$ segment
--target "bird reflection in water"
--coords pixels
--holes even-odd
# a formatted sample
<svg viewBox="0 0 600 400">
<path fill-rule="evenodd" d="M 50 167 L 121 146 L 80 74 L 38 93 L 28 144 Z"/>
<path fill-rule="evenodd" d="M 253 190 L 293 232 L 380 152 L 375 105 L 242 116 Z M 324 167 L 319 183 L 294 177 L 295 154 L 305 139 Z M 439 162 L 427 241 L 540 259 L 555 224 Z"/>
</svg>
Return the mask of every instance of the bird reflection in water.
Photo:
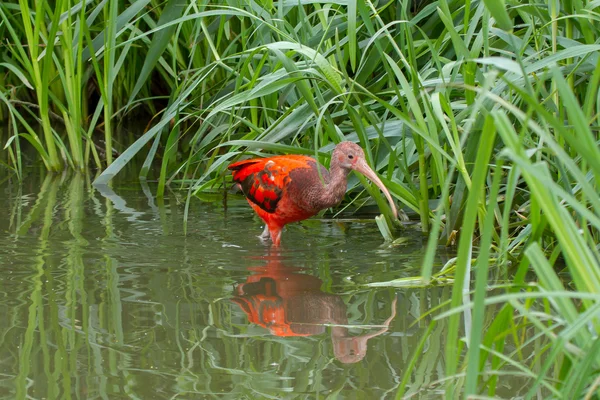
<svg viewBox="0 0 600 400">
<path fill-rule="evenodd" d="M 392 301 L 390 317 L 380 327 L 379 331 L 357 336 L 350 336 L 348 328 L 347 307 L 340 296 L 322 292 L 320 288 L 323 282 L 315 276 L 299 273 L 300 268 L 290 267 L 281 264 L 279 258 L 271 258 L 266 266 L 248 268 L 254 273 L 247 278 L 245 283 L 239 284 L 235 287 L 233 300 L 247 315 L 250 322 L 268 329 L 274 335 L 283 337 L 292 336 L 311 336 L 325 333 L 328 325 L 331 325 L 331 336 L 335 358 L 344 363 L 355 363 L 363 359 L 366 354 L 368 340 L 386 332 L 396 313 L 396 298 Z"/>
</svg>

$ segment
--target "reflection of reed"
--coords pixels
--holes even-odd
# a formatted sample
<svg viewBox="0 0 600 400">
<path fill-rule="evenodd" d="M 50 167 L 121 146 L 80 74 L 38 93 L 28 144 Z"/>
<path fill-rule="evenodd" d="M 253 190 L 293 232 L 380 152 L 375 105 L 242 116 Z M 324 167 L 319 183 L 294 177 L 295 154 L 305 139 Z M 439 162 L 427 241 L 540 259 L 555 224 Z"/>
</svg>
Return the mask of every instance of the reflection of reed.
<svg viewBox="0 0 600 400">
<path fill-rule="evenodd" d="M 84 177 L 76 173 L 70 180 L 65 203 L 65 216 L 72 239 L 67 242 L 67 254 L 66 258 L 67 274 L 65 296 L 65 314 L 61 319 L 62 329 L 61 336 L 68 337 L 68 349 L 69 366 L 68 375 L 77 376 L 78 369 L 77 362 L 77 355 L 84 347 L 90 355 L 91 349 L 88 341 L 81 340 L 81 335 L 90 336 L 88 295 L 84 285 L 85 275 L 84 255 L 89 242 L 83 237 L 84 225 L 85 184 Z M 57 300 L 50 303 L 59 304 Z"/>
<path fill-rule="evenodd" d="M 53 220 L 53 214 L 57 199 L 58 187 L 57 180 L 47 175 L 41 187 L 35 204 L 25 221 L 18 229 L 18 234 L 25 234 L 32 224 L 40 218 L 43 208 L 42 226 L 38 241 L 39 245 L 35 252 L 34 274 L 30 279 L 32 290 L 30 296 L 30 305 L 28 311 L 27 325 L 19 351 L 19 372 L 16 378 L 16 399 L 27 399 L 27 389 L 30 383 L 29 378 L 34 343 L 38 343 L 42 353 L 44 373 L 48 379 L 47 395 L 56 397 L 58 393 L 58 384 L 56 379 L 51 379 L 50 364 L 50 350 L 47 341 L 42 291 L 44 271 L 49 245 L 48 240 Z M 40 340 L 35 342 L 35 332 L 39 332 Z"/>
<path fill-rule="evenodd" d="M 86 268 L 84 257 L 89 251 L 89 243 L 84 235 L 86 223 L 84 209 L 89 189 L 83 176 L 75 174 L 69 177 L 46 176 L 28 213 L 21 218 L 21 206 L 14 208 L 11 220 L 17 222 L 14 238 L 16 247 L 30 246 L 30 237 L 36 234 L 38 238 L 35 247 L 21 252 L 33 254 L 33 273 L 26 278 L 30 290 L 28 295 L 24 295 L 21 304 L 11 310 L 15 321 L 13 332 L 19 332 L 19 320 L 26 321 L 23 334 L 13 338 L 18 344 L 18 371 L 13 384 L 15 398 L 22 399 L 41 396 L 47 398 L 98 397 L 108 399 L 114 390 L 110 377 L 122 376 L 131 356 L 118 350 L 124 344 L 124 331 L 121 313 L 122 309 L 119 284 L 120 280 L 116 264 L 111 256 L 104 255 L 105 267 L 101 286 L 86 286 Z M 107 198 L 105 209 L 96 208 L 105 228 L 106 239 L 114 241 L 113 214 L 112 204 Z M 99 378 L 93 383 L 81 379 L 87 369 Z M 64 240 L 57 240 L 64 230 L 66 226 L 69 236 Z M 20 196 L 12 199 L 17 203 L 24 201 Z M 136 381 L 132 379 L 126 381 L 125 386 Z M 5 339 L 8 330 L 0 334 Z M 85 367 L 81 363 L 81 356 L 85 361 Z"/>
<path fill-rule="evenodd" d="M 305 260 L 306 254 L 285 253 L 288 265 L 308 265 L 319 259 L 318 277 L 282 264 L 277 257 L 248 276 L 238 251 L 224 251 L 220 241 L 202 243 L 176 235 L 181 229 L 181 214 L 159 203 L 154 210 L 139 193 L 114 190 L 106 200 L 80 176 L 49 178 L 11 193 L 13 205 L 7 237 L 1 236 L 0 265 L 15 274 L 0 280 L 0 316 L 6 309 L 8 316 L 0 321 L 0 394 L 10 398 L 120 399 L 125 398 L 291 398 L 296 392 L 307 398 L 340 394 L 339 398 L 391 398 L 406 375 L 405 394 L 418 397 L 438 389 L 434 382 L 444 378 L 443 346 L 446 329 L 444 320 L 438 322 L 420 350 L 418 346 L 431 317 L 420 319 L 426 312 L 447 302 L 450 288 L 400 289 L 396 317 L 391 321 L 390 311 L 397 289 L 369 288 L 341 279 L 335 268 L 331 249 L 317 249 Z M 238 304 L 249 303 L 250 314 L 262 304 L 251 297 L 263 292 L 269 294 L 274 306 L 257 313 L 257 325 L 247 323 L 246 313 L 229 300 L 233 285 L 243 281 L 237 288 Z M 202 215 L 202 227 L 217 232 L 222 219 L 213 213 Z M 273 335 L 260 328 L 261 321 L 268 321 L 272 330 L 288 329 L 288 337 Z M 416 350 L 418 362 L 412 369 L 406 368 Z M 378 277 L 377 273 L 356 275 L 365 281 Z M 394 264 L 378 264 L 379 270 L 390 270 Z M 269 309 L 281 324 L 269 322 Z M 166 236 L 161 228 L 169 226 L 173 235 Z M 389 334 L 380 335 L 389 326 Z"/>
<path fill-rule="evenodd" d="M 32 224 L 38 221 L 43 210 L 43 206 L 45 203 L 47 196 L 49 196 L 49 192 L 53 192 L 50 210 L 46 208 L 46 212 L 50 211 L 51 213 L 56 201 L 56 191 L 58 188 L 58 179 L 53 179 L 49 174 L 43 181 L 37 194 L 35 203 L 23 222 L 17 227 L 17 235 L 23 235 L 27 233 Z M 46 235 L 48 234 L 51 224 L 45 225 Z M 50 190 L 51 185 L 53 190 Z"/>
<path fill-rule="evenodd" d="M 249 269 L 255 273 L 248 277 L 245 283 L 237 285 L 234 290 L 235 296 L 232 300 L 240 306 L 252 323 L 268 328 L 271 333 L 277 336 L 311 336 L 325 333 L 327 326 L 331 325 L 331 337 L 335 358 L 344 363 L 355 363 L 363 359 L 367 353 L 367 341 L 386 332 L 396 313 L 396 297 L 391 303 L 391 315 L 377 332 L 355 336 L 350 336 L 348 328 L 347 307 L 341 297 L 321 291 L 322 281 L 316 277 L 305 274 L 297 273 L 298 269 L 284 266 L 276 255 L 275 258 L 269 258 L 267 266 Z"/>
</svg>

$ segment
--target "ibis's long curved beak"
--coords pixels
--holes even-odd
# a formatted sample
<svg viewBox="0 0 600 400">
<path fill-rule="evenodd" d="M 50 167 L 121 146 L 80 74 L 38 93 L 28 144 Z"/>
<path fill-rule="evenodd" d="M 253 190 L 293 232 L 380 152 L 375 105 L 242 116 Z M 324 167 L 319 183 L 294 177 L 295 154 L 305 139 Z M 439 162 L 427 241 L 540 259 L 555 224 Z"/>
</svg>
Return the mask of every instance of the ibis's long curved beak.
<svg viewBox="0 0 600 400">
<path fill-rule="evenodd" d="M 392 198 L 389 192 L 377 175 L 369 166 L 362 157 L 353 165 L 353 169 L 362 174 L 378 186 L 385 195 L 397 220 L 398 216 L 396 207 Z"/>
</svg>

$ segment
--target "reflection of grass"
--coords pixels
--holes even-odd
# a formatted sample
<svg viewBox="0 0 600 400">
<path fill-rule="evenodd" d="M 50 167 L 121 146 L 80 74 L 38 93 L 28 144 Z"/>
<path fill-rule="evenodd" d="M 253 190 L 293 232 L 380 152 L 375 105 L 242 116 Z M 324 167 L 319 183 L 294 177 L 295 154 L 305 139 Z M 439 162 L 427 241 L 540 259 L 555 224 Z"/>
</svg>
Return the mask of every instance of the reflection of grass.
<svg viewBox="0 0 600 400">
<path fill-rule="evenodd" d="M 37 248 L 34 267 L 35 273 L 32 277 L 30 283 L 32 287 L 28 312 L 27 327 L 23 336 L 23 340 L 19 347 L 19 373 L 16 379 L 16 398 L 21 399 L 27 398 L 27 388 L 31 386 L 28 377 L 31 367 L 37 367 L 31 363 L 32 354 L 41 351 L 42 355 L 42 363 L 45 375 L 49 378 L 48 394 L 54 397 L 58 395 L 57 381 L 51 379 L 49 341 L 47 335 L 47 328 L 45 324 L 45 308 L 43 304 L 43 285 L 45 273 L 44 269 L 49 245 L 48 241 L 53 220 L 54 210 L 57 202 L 58 186 L 49 175 L 45 180 L 35 205 L 26 222 L 31 223 L 38 222 L 42 207 L 44 207 L 39 238 L 39 247 Z M 22 232 L 23 224 L 18 228 Z M 63 351 L 66 360 L 67 354 Z"/>
<path fill-rule="evenodd" d="M 9 332 L 0 332 L 4 346 L 16 342 L 13 365 L 18 367 L 13 386 L 19 388 L 14 396 L 34 395 L 59 398 L 149 398 L 158 394 L 166 398 L 195 398 L 201 396 L 225 398 L 312 398 L 319 396 L 357 397 L 367 399 L 393 396 L 404 378 L 404 394 L 415 396 L 437 393 L 445 382 L 446 361 L 443 356 L 448 326 L 447 319 L 440 319 L 428 328 L 439 312 L 428 314 L 432 309 L 446 310 L 452 294 L 449 286 L 412 287 L 368 289 L 342 278 L 329 249 L 316 250 L 309 260 L 299 260 L 302 266 L 319 265 L 315 273 L 325 283 L 320 289 L 340 294 L 347 306 L 348 327 L 360 326 L 364 329 L 350 329 L 352 336 L 378 330 L 390 314 L 390 303 L 398 295 L 397 313 L 388 333 L 370 340 L 364 361 L 348 366 L 335 360 L 330 333 L 308 338 L 281 338 L 270 335 L 263 329 L 248 325 L 245 315 L 226 299 L 231 295 L 231 286 L 245 279 L 245 273 L 216 269 L 221 263 L 197 259 L 199 253 L 191 247 L 172 253 L 168 265 L 149 265 L 142 254 L 124 256 L 133 241 L 149 240 L 146 231 L 131 228 L 146 218 L 131 199 L 117 211 L 109 199 L 102 199 L 81 176 L 75 176 L 68 180 L 46 180 L 36 200 L 24 208 L 20 234 L 15 240 L 26 241 L 33 234 L 37 235 L 35 264 L 29 275 L 26 303 L 10 310 L 14 324 Z M 520 331 L 525 325 L 515 327 L 516 336 L 524 337 L 518 356 L 528 361 L 534 346 L 544 348 L 549 342 L 540 336 L 535 343 Z M 489 348 L 513 335 L 497 327 L 493 336 L 486 335 L 483 344 Z M 177 213 L 154 211 L 152 215 L 169 219 L 152 226 L 171 225 L 180 218 Z M 495 368 L 500 372 L 508 368 L 505 360 L 498 355 Z M 494 318 L 493 305 L 488 305 L 486 320 Z M 137 222 L 125 221 L 124 217 L 136 214 Z M 525 385 L 527 381 L 517 377 L 510 382 Z M 144 265 L 134 265 L 141 256 Z M 516 349 L 508 347 L 507 354 L 513 354 Z M 496 387 L 504 390 L 502 380 Z"/>
<path fill-rule="evenodd" d="M 9 386 L 12 397 L 81 398 L 150 398 L 158 393 L 167 398 L 195 398 L 202 395 L 221 398 L 310 397 L 317 393 L 328 394 L 334 391 L 345 397 L 356 388 L 368 399 L 394 387 L 394 376 L 399 376 L 403 363 L 396 350 L 398 339 L 385 335 L 371 340 L 366 358 L 370 365 L 386 365 L 385 370 L 374 371 L 367 364 L 347 368 L 335 361 L 330 334 L 308 339 L 279 339 L 248 325 L 240 311 L 226 300 L 236 279 L 216 269 L 217 263 L 198 268 L 197 252 L 173 253 L 170 265 L 149 267 L 130 265 L 138 256 L 131 254 L 125 268 L 123 253 L 131 241 L 147 238 L 143 230 L 129 230 L 130 236 L 123 236 L 130 223 L 124 223 L 122 211 L 115 210 L 110 200 L 99 198 L 82 176 L 75 176 L 64 180 L 49 178 L 42 184 L 42 191 L 21 209 L 23 224 L 12 227 L 16 243 L 27 243 L 35 235 L 33 267 L 25 281 L 10 289 L 10 293 L 24 289 L 23 303 L 8 310 L 11 323 L 0 324 L 3 361 L 16 376 Z M 379 325 L 389 317 L 390 300 L 396 295 L 391 289 L 358 291 L 349 284 L 344 297 L 349 306 L 349 325 L 363 325 L 371 328 L 352 331 L 353 336 L 380 329 Z M 404 348 L 412 349 L 415 338 L 413 329 L 401 339 Z M 160 224 L 172 225 L 180 217 L 160 210 L 155 215 L 171 219 Z M 416 294 L 407 293 L 402 305 L 412 312 Z M 398 317 L 391 323 L 409 327 L 413 317 Z M 6 364 L 5 351 L 12 343 L 15 349 Z M 127 201 L 128 212 L 135 211 L 135 202 Z M 322 277 L 329 280 L 327 267 L 323 265 Z M 217 302 L 211 293 L 218 293 L 224 299 Z M 144 213 L 137 210 L 139 219 L 144 220 Z"/>
</svg>

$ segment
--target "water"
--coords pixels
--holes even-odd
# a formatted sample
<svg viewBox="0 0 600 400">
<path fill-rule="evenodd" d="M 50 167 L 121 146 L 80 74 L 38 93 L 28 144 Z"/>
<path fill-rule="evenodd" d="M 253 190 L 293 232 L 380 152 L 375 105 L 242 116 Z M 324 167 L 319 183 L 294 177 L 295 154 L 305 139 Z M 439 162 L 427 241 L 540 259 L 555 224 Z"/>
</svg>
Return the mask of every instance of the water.
<svg viewBox="0 0 600 400">
<path fill-rule="evenodd" d="M 289 226 L 283 235 L 282 246 L 278 251 L 256 238 L 263 227 L 243 198 L 228 198 L 226 209 L 218 194 L 212 202 L 191 199 L 186 236 L 184 232 L 185 193 L 169 193 L 163 202 L 152 198 L 153 187 L 125 180 L 101 191 L 93 187 L 87 177 L 28 177 L 22 185 L 5 180 L 0 189 L 0 392 L 1 398 L 71 399 L 176 399 L 339 398 L 360 399 L 393 398 L 413 353 L 432 318 L 424 314 L 450 297 L 450 288 L 371 288 L 364 284 L 418 275 L 425 241 L 416 228 L 406 228 L 404 244 L 385 246 L 372 217 L 354 220 L 311 220 Z M 441 320 L 428 340 L 418 367 L 411 371 L 408 392 L 420 398 L 439 398 L 443 385 L 436 381 L 444 376 L 443 352 L 445 323 Z"/>
</svg>

